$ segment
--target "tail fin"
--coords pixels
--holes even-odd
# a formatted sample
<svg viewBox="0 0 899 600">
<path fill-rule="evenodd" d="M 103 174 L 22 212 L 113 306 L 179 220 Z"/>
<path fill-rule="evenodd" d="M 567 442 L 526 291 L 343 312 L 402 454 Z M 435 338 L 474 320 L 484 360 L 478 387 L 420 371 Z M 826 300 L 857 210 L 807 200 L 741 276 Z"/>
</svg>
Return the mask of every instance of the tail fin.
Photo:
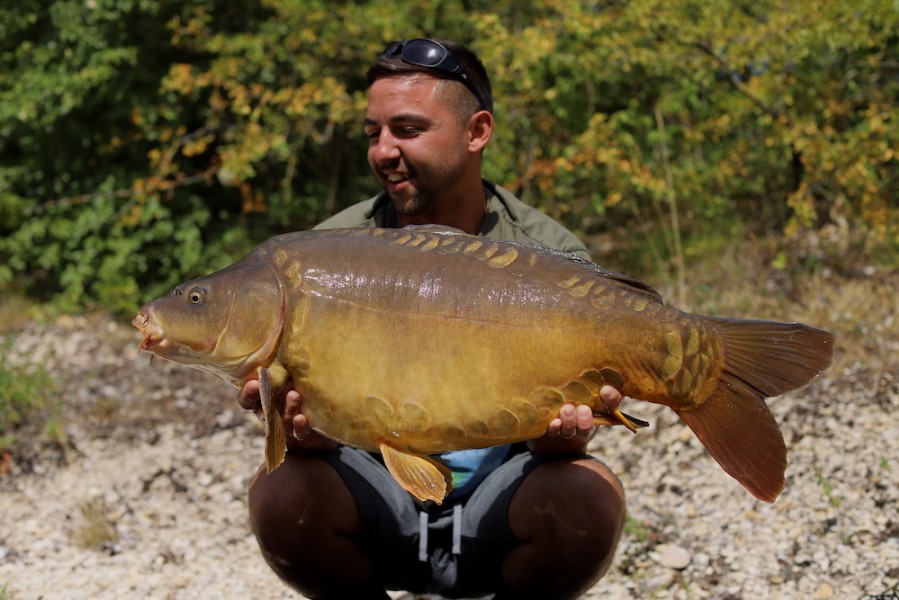
<svg viewBox="0 0 899 600">
<path fill-rule="evenodd" d="M 786 449 L 781 432 L 764 399 L 801 387 L 829 366 L 833 355 L 834 338 L 830 333 L 799 323 L 784 323 L 761 321 L 709 318 L 719 329 L 724 340 L 725 364 L 717 389 L 699 406 L 677 412 L 723 469 L 737 480 L 761 501 L 773 502 L 783 490 L 786 464 Z"/>
</svg>

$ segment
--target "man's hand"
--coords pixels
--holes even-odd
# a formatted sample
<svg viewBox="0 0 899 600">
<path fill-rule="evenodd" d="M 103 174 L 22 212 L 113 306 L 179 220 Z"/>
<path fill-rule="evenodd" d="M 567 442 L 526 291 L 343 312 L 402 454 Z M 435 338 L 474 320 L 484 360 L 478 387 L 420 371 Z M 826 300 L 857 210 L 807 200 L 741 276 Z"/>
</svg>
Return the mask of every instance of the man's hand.
<svg viewBox="0 0 899 600">
<path fill-rule="evenodd" d="M 295 451 L 320 451 L 329 450 L 337 447 L 337 443 L 323 436 L 312 430 L 306 417 L 301 412 L 302 395 L 289 383 L 281 390 L 277 402 L 282 408 L 283 421 L 288 449 Z M 249 380 L 238 393 L 238 403 L 244 409 L 254 411 L 257 415 L 261 415 L 262 411 L 258 380 Z"/>
<path fill-rule="evenodd" d="M 593 413 L 589 406 L 583 405 L 575 407 L 571 404 L 565 404 L 560 408 L 559 416 L 550 422 L 545 435 L 529 442 L 529 446 L 534 453 L 547 455 L 578 454 L 585 454 L 588 441 L 592 438 L 596 430 L 593 419 Z M 620 392 L 612 386 L 604 385 L 600 391 L 600 396 L 603 401 L 612 406 L 618 406 L 622 399 Z"/>
</svg>

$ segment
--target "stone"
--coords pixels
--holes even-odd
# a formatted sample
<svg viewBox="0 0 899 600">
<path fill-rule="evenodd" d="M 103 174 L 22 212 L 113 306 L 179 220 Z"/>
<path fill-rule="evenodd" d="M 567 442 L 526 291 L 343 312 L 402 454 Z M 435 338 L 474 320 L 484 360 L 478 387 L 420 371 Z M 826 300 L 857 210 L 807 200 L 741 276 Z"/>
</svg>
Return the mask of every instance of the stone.
<svg viewBox="0 0 899 600">
<path fill-rule="evenodd" d="M 674 544 L 661 544 L 655 547 L 655 551 L 658 555 L 658 563 L 665 567 L 677 570 L 683 570 L 691 563 L 691 555 L 689 551 L 682 547 Z"/>
</svg>

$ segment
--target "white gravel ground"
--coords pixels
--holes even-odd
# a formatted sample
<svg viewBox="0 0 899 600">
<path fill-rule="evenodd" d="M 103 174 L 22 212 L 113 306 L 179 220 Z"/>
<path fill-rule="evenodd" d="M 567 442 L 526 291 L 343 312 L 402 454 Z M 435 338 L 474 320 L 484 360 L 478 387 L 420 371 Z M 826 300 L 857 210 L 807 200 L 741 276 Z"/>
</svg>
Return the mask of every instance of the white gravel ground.
<svg viewBox="0 0 899 600">
<path fill-rule="evenodd" d="M 205 374 L 157 362 L 152 368 L 136 356 L 136 336 L 127 325 L 95 318 L 67 318 L 49 325 L 27 327 L 16 337 L 9 360 L 44 364 L 57 380 L 66 450 L 39 437 L 22 442 L 0 461 L 0 599 L 150 598 L 167 599 L 298 598 L 265 567 L 246 522 L 245 489 L 262 455 L 262 432 L 255 419 L 237 408 L 234 390 Z M 632 401 L 626 410 L 653 423 L 635 437 L 618 428 L 601 432 L 591 449 L 619 475 L 629 497 L 629 523 L 611 571 L 585 598 L 734 599 L 775 598 L 858 598 L 888 592 L 899 580 L 899 349 L 885 346 L 882 363 L 874 366 L 842 362 L 807 388 L 770 402 L 789 447 L 788 481 L 783 495 L 773 506 L 756 501 L 717 466 L 672 412 Z"/>
</svg>

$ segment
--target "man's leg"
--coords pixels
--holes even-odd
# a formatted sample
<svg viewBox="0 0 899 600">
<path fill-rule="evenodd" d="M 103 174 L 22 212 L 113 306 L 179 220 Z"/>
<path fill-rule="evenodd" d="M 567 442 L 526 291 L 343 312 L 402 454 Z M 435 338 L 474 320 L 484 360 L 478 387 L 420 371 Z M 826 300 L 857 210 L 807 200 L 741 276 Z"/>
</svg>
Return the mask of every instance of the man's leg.
<svg viewBox="0 0 899 600">
<path fill-rule="evenodd" d="M 593 459 L 582 458 L 571 460 L 551 460 L 538 465 L 523 481 L 513 497 L 509 509 L 509 526 L 516 539 L 523 541 L 510 551 L 503 566 L 503 578 L 508 588 L 509 598 L 575 598 L 593 585 L 609 568 L 624 525 L 625 515 L 624 493 L 619 481 L 605 465 Z"/>
<path fill-rule="evenodd" d="M 322 457 L 311 454 L 289 453 L 282 465 L 269 474 L 262 465 L 251 483 L 249 493 L 250 524 L 266 561 L 277 574 L 291 586 L 310 598 L 337 598 L 384 599 L 388 598 L 383 588 L 373 584 L 373 564 L 359 542 L 363 533 L 364 523 L 354 498 L 336 471 Z"/>
</svg>

